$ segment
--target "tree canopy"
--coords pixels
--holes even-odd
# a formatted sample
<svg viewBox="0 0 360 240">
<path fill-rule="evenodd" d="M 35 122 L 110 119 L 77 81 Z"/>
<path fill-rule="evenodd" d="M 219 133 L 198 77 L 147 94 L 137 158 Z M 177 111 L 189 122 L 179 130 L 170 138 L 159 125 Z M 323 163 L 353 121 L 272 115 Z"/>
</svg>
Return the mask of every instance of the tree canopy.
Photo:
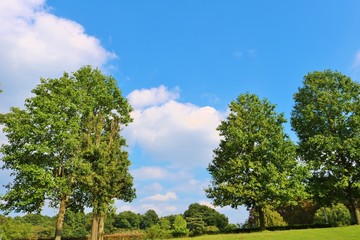
<svg viewBox="0 0 360 240">
<path fill-rule="evenodd" d="M 291 123 L 293 129 L 297 134 L 299 141 L 299 153 L 302 159 L 306 161 L 311 169 L 312 175 L 309 184 L 315 199 L 320 202 L 329 204 L 340 201 L 350 207 L 354 223 L 360 224 L 360 219 L 357 207 L 360 194 L 360 84 L 353 81 L 348 77 L 338 72 L 327 70 L 322 72 L 315 72 L 307 74 L 304 78 L 303 85 L 294 96 L 295 104 L 292 112 Z"/>
<path fill-rule="evenodd" d="M 69 202 L 76 205 L 93 207 L 95 223 L 103 227 L 104 217 L 109 205 L 114 198 L 130 201 L 135 197 L 135 191 L 132 186 L 132 178 L 128 171 L 130 163 L 127 152 L 123 149 L 126 145 L 125 139 L 120 135 L 121 128 L 131 122 L 130 113 L 131 107 L 121 93 L 114 78 L 102 74 L 100 70 L 86 66 L 71 75 L 64 73 L 62 77 L 57 79 L 41 79 L 41 83 L 33 90 L 34 97 L 26 100 L 24 109 L 14 108 L 6 115 L 4 131 L 8 139 L 8 143 L 3 145 L 1 149 L 5 168 L 13 171 L 14 181 L 7 185 L 8 191 L 2 198 L 4 202 L 1 207 L 5 210 L 31 212 L 40 210 L 47 198 L 53 206 L 60 206 L 56 234 L 56 239 L 60 239 L 66 207 Z"/>
<path fill-rule="evenodd" d="M 268 206 L 275 207 L 283 203 L 292 202 L 295 196 L 303 195 L 303 185 L 301 184 L 302 172 L 296 160 L 295 146 L 289 138 L 284 132 L 283 125 L 286 121 L 283 114 L 277 114 L 275 110 L 275 106 L 265 99 L 260 101 L 259 97 L 253 94 L 246 93 L 239 96 L 236 101 L 232 101 L 229 106 L 230 112 L 226 120 L 222 121 L 218 128 L 217 128 L 222 138 L 219 147 L 214 150 L 214 157 L 208 168 L 212 178 L 212 185 L 206 189 L 207 196 L 213 199 L 215 205 L 237 207 L 244 204 L 249 209 L 254 208 L 258 211 L 260 218 L 260 228 L 265 229 L 265 222 L 263 209 Z"/>
</svg>

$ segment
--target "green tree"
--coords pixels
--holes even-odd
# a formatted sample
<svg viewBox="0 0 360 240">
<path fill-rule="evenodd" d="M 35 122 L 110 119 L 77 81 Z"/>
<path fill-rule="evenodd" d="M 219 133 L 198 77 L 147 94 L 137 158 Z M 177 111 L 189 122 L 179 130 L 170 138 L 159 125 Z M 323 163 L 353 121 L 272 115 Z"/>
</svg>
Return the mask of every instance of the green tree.
<svg viewBox="0 0 360 240">
<path fill-rule="evenodd" d="M 226 227 L 228 224 L 228 219 L 225 215 L 218 212 L 214 209 L 207 206 L 196 203 L 192 203 L 194 204 L 189 205 L 188 209 L 184 212 L 184 216 L 186 219 L 196 217 L 200 217 L 204 222 L 206 226 L 216 226 L 220 231 L 224 231 Z"/>
<path fill-rule="evenodd" d="M 307 74 L 304 78 L 303 85 L 294 96 L 295 104 L 292 112 L 291 121 L 292 128 L 297 134 L 299 141 L 299 154 L 308 164 L 312 171 L 312 177 L 310 178 L 309 185 L 315 199 L 322 204 L 330 204 L 336 202 L 342 202 L 349 207 L 354 224 L 360 224 L 360 217 L 357 207 L 360 194 L 360 91 L 360 84 L 351 80 L 350 78 L 338 72 L 334 72 L 330 70 L 326 70 L 322 72 L 315 72 Z"/>
<path fill-rule="evenodd" d="M 184 219 L 182 215 L 177 215 L 174 220 L 173 227 L 173 236 L 176 237 L 184 237 L 188 235 L 189 233 L 189 231 L 187 227 L 187 223 L 185 219 Z"/>
<path fill-rule="evenodd" d="M 332 224 L 330 225 L 334 227 L 341 226 L 345 226 L 350 224 L 351 220 L 351 216 L 349 211 L 346 207 L 346 206 L 340 203 L 329 207 L 323 207 L 319 209 L 315 212 L 314 219 L 314 223 L 327 224 Z"/>
<path fill-rule="evenodd" d="M 305 200 L 300 200 L 297 205 L 283 205 L 276 208 L 276 211 L 279 212 L 282 217 L 283 217 L 284 221 L 290 225 L 299 225 L 312 224 L 313 220 L 314 214 L 319 207 L 310 199 L 303 199 Z"/>
<path fill-rule="evenodd" d="M 187 217 L 185 218 L 187 225 L 188 230 L 189 228 L 190 233 L 192 236 L 196 236 L 204 234 L 206 226 L 206 224 L 200 215 L 196 215 L 191 217 Z"/>
<path fill-rule="evenodd" d="M 118 87 L 116 81 L 113 77 L 104 75 L 97 69 L 93 69 L 88 66 L 82 68 L 74 73 L 77 91 L 82 100 L 82 104 L 80 109 L 82 132 L 82 154 L 83 164 L 80 169 L 83 170 L 78 174 L 81 181 L 79 188 L 87 194 L 84 199 L 86 205 L 93 208 L 93 221 L 91 239 L 103 239 L 105 218 L 110 205 L 114 199 L 119 199 L 125 201 L 130 201 L 135 198 L 135 190 L 133 187 L 133 179 L 129 172 L 130 162 L 128 158 L 128 154 L 124 149 L 126 146 L 126 140 L 120 135 L 120 131 L 132 121 L 130 114 L 132 109 L 126 98 L 123 97 L 121 91 Z"/>
<path fill-rule="evenodd" d="M 92 233 L 93 239 L 101 238 L 104 230 L 105 216 L 111 203 L 114 198 L 130 201 L 135 197 L 135 191 L 132 186 L 133 180 L 128 170 L 130 163 L 127 152 L 123 149 L 126 145 L 125 139 L 120 135 L 120 130 L 131 121 L 130 115 L 131 107 L 121 93 L 114 78 L 103 75 L 99 70 L 87 66 L 80 69 L 71 76 L 66 73 L 60 79 L 41 79 L 41 83 L 33 90 L 35 96 L 26 100 L 25 109 L 12 108 L 10 113 L 6 115 L 4 131 L 7 135 L 9 143 L 2 146 L 1 151 L 4 155 L 4 168 L 13 170 L 14 182 L 7 186 L 9 190 L 2 199 L 5 203 L 1 207 L 8 211 L 21 211 L 28 212 L 39 211 L 43 205 L 45 198 L 49 199 L 52 206 L 59 205 L 59 211 L 56 232 L 56 239 L 60 239 L 66 207 L 70 201 L 75 208 L 92 207 L 94 212 Z"/>
<path fill-rule="evenodd" d="M 1 149 L 4 164 L 3 168 L 13 170 L 14 181 L 7 185 L 8 191 L 2 198 L 4 203 L 1 207 L 5 211 L 28 212 L 39 211 L 43 205 L 46 198 L 50 200 L 51 206 L 60 206 L 56 228 L 56 239 L 60 239 L 62 230 L 66 205 L 73 190 L 75 179 L 74 167 L 78 161 L 80 145 L 80 119 L 77 113 L 80 102 L 73 85 L 73 81 L 66 72 L 60 79 L 41 79 L 41 83 L 33 90 L 34 97 L 26 100 L 24 109 L 12 108 L 5 118 L 5 126 L 3 130 L 6 134 L 9 143 L 3 145 Z"/>
<path fill-rule="evenodd" d="M 273 226 L 287 226 L 287 224 L 284 220 L 283 218 L 276 210 L 268 208 L 265 208 L 264 210 L 265 220 L 266 226 L 270 227 Z M 246 227 L 253 228 L 259 227 L 259 217 L 258 212 L 255 211 L 255 209 L 251 209 L 249 213 L 249 217 L 245 224 Z"/>
<path fill-rule="evenodd" d="M 159 223 L 159 218 L 157 214 L 154 210 L 150 209 L 143 215 L 141 220 L 140 227 L 141 229 L 145 229 L 151 227 L 151 226 Z"/>
<path fill-rule="evenodd" d="M 115 228 L 130 229 L 136 230 L 134 229 L 139 229 L 140 227 L 141 216 L 140 215 L 130 211 L 123 211 L 125 212 L 121 212 L 115 216 L 114 223 Z"/>
<path fill-rule="evenodd" d="M 63 236 L 66 237 L 74 237 L 78 238 L 85 237 L 87 236 L 89 232 L 86 228 L 87 223 L 88 219 L 86 217 L 85 213 L 81 211 L 76 212 L 71 210 L 72 209 L 68 209 L 66 212 L 64 220 L 64 227 Z"/>
<path fill-rule="evenodd" d="M 303 175 L 303 168 L 299 167 L 296 158 L 295 146 L 284 132 L 282 124 L 286 122 L 283 114 L 277 114 L 274 106 L 265 99 L 261 100 L 255 95 L 247 93 L 248 94 L 241 94 L 236 100 L 231 102 L 229 106 L 230 112 L 226 120 L 222 121 L 217 129 L 222 137 L 219 147 L 214 150 L 214 157 L 208 168 L 208 170 L 212 176 L 212 186 L 206 189 L 207 196 L 213 199 L 215 205 L 237 207 L 240 205 L 244 205 L 249 209 L 255 208 L 259 215 L 260 221 L 260 228 L 265 230 L 265 223 L 264 208 L 269 206 L 274 207 L 287 203 L 292 203 L 295 196 L 302 195 L 304 187 L 301 183 Z"/>
</svg>

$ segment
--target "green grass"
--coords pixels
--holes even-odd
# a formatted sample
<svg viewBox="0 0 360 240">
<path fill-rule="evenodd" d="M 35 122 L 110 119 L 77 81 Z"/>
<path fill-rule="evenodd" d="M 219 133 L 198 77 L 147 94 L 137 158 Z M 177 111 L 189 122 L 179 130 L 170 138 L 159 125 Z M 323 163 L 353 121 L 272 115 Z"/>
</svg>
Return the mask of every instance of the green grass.
<svg viewBox="0 0 360 240">
<path fill-rule="evenodd" d="M 227 234 L 225 235 L 209 235 L 191 238 L 181 238 L 181 240 L 315 240 L 360 240 L 360 226 L 349 226 L 347 227 L 330 228 L 312 229 L 297 230 L 277 231 L 268 231 L 252 233 Z"/>
</svg>

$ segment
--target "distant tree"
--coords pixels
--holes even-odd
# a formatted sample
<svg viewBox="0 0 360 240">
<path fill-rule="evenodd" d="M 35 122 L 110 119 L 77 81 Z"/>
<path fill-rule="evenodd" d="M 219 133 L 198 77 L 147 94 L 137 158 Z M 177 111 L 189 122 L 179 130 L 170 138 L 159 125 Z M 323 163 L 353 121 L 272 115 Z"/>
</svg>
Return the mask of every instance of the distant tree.
<svg viewBox="0 0 360 240">
<path fill-rule="evenodd" d="M 127 229 L 131 229 L 136 230 L 134 229 L 139 229 L 140 227 L 141 216 L 140 215 L 130 211 L 123 211 L 125 212 L 121 212 L 115 216 L 114 225 L 117 228 Z"/>
<path fill-rule="evenodd" d="M 48 216 L 44 216 L 40 214 L 28 214 L 20 218 L 22 222 L 31 224 L 33 227 L 32 229 L 35 235 L 40 238 L 49 238 L 53 235 L 55 228 L 54 230 L 55 223 L 54 218 Z"/>
<path fill-rule="evenodd" d="M 189 205 L 188 209 L 184 212 L 184 216 L 187 220 L 187 218 L 200 217 L 206 226 L 216 226 L 221 232 L 225 229 L 228 224 L 228 219 L 225 215 L 218 212 L 214 209 L 207 206 L 196 203 L 192 203 L 194 204 Z"/>
<path fill-rule="evenodd" d="M 284 220 L 283 218 L 276 210 L 268 208 L 265 208 L 264 211 L 265 218 L 265 222 L 266 226 L 270 227 L 273 226 L 287 226 L 287 224 Z M 246 222 L 244 227 L 255 228 L 260 226 L 259 220 L 259 216 L 258 213 L 255 209 L 251 209 L 249 213 L 249 217 Z"/>
<path fill-rule="evenodd" d="M 206 224 L 202 218 L 201 215 L 194 216 L 190 217 L 186 217 L 185 219 L 187 224 L 187 228 L 189 229 L 191 236 L 198 236 L 204 234 L 206 226 Z"/>
<path fill-rule="evenodd" d="M 217 129 L 220 133 L 221 139 L 219 147 L 214 150 L 214 157 L 208 168 L 208 170 L 212 176 L 212 185 L 206 191 L 208 197 L 213 199 L 215 205 L 237 207 L 244 204 L 249 209 L 255 208 L 259 215 L 260 228 L 265 230 L 265 216 L 264 209 L 270 206 L 275 207 L 287 203 L 296 203 L 292 200 L 297 196 L 304 194 L 304 188 L 301 182 L 304 173 L 302 168 L 299 167 L 296 159 L 295 146 L 284 132 L 282 124 L 286 122 L 283 114 L 277 114 L 274 106 L 266 100 L 260 100 L 256 95 L 247 93 L 248 94 L 241 94 L 236 100 L 231 102 L 229 106 L 230 112 L 226 120 L 222 121 Z"/>
<path fill-rule="evenodd" d="M 309 185 L 315 200 L 322 204 L 329 204 L 337 202 L 342 202 L 349 207 L 354 224 L 360 224 L 360 216 L 357 207 L 359 203 L 360 193 L 360 113 L 360 84 L 351 80 L 350 78 L 340 73 L 329 70 L 324 70 L 326 71 L 309 73 L 304 78 L 303 85 L 294 96 L 295 104 L 292 112 L 291 121 L 292 128 L 297 134 L 299 141 L 299 154 L 307 163 L 311 167 L 312 176 L 309 181 Z"/>
<path fill-rule="evenodd" d="M 300 200 L 297 205 L 283 205 L 276 208 L 276 211 L 280 213 L 284 220 L 286 222 L 290 225 L 297 225 L 312 224 L 314 219 L 313 218 L 316 211 L 316 210 L 320 207 L 311 200 Z"/>
<path fill-rule="evenodd" d="M 187 227 L 187 223 L 185 219 L 184 219 L 182 215 L 177 215 L 174 220 L 173 227 L 173 236 L 176 237 L 184 237 L 188 235 L 189 233 L 189 229 Z"/>
<path fill-rule="evenodd" d="M 145 229 L 150 227 L 154 225 L 159 223 L 159 218 L 157 214 L 153 209 L 149 210 L 143 215 L 141 220 L 140 227 L 141 229 Z"/>
<path fill-rule="evenodd" d="M 22 217 L 17 217 L 13 218 L 10 217 L 6 218 L 0 218 L 2 222 L 1 221 L 0 230 L 0 235 L 2 240 L 24 239 L 29 239 L 37 237 L 36 234 L 34 227 L 32 224 L 24 222 L 21 218 Z"/>
<path fill-rule="evenodd" d="M 77 238 L 86 237 L 89 233 L 88 229 L 86 227 L 88 220 L 86 217 L 85 213 L 80 211 L 76 212 L 69 209 L 69 210 L 66 211 L 64 222 L 64 227 L 63 236 L 66 237 L 73 237 Z"/>
<path fill-rule="evenodd" d="M 341 204 L 337 204 L 330 207 L 323 207 L 317 210 L 314 217 L 314 222 L 316 223 L 325 224 L 329 224 L 334 227 L 341 226 L 345 226 L 350 224 L 351 222 L 351 216 L 349 211 L 346 206 L 340 203 Z"/>
</svg>

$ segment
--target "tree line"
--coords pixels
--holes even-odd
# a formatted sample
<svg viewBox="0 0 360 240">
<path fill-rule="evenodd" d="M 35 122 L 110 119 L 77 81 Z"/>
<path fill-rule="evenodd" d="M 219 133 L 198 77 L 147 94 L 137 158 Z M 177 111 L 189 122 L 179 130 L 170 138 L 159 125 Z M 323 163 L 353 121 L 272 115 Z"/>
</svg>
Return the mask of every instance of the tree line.
<svg viewBox="0 0 360 240">
<path fill-rule="evenodd" d="M 204 234 L 225 233 L 237 227 L 233 224 L 229 224 L 228 219 L 225 215 L 218 212 L 215 209 L 196 203 L 190 205 L 184 213 L 180 214 L 161 217 L 153 210 L 149 210 L 143 214 L 135 213 L 131 211 L 127 211 L 116 213 L 115 207 L 110 207 L 107 213 L 107 216 L 104 222 L 104 233 L 109 235 L 126 231 L 139 232 L 142 237 L 148 239 L 160 239 L 174 237 L 194 236 Z M 51 239 L 57 219 L 54 217 L 45 216 L 38 214 L 26 214 L 25 216 L 12 218 L 0 215 L 0 237 L 5 240 L 10 239 L 31 239 L 36 238 L 47 239 Z M 62 235 L 64 238 L 85 239 L 91 233 L 93 212 L 86 214 L 82 211 L 67 210 L 64 219 L 64 226 Z"/>
<path fill-rule="evenodd" d="M 351 223 L 360 224 L 359 208 L 360 186 L 360 84 L 352 80 L 348 77 L 336 71 L 326 70 L 321 72 L 316 71 L 308 74 L 304 77 L 303 84 L 294 95 L 295 104 L 291 113 L 291 125 L 298 138 L 296 145 L 285 132 L 283 125 L 286 121 L 283 113 L 277 113 L 274 105 L 266 99 L 260 99 L 257 95 L 249 93 L 242 94 L 228 105 L 230 112 L 226 119 L 217 128 L 222 138 L 219 145 L 214 151 L 214 158 L 207 168 L 212 177 L 211 185 L 206 190 L 207 196 L 213 200 L 215 205 L 236 207 L 244 205 L 258 216 L 260 228 L 264 230 L 266 226 L 265 211 L 297 205 L 310 200 L 315 204 L 325 207 L 335 207 L 340 203 L 345 205 L 351 214 Z"/>
</svg>

